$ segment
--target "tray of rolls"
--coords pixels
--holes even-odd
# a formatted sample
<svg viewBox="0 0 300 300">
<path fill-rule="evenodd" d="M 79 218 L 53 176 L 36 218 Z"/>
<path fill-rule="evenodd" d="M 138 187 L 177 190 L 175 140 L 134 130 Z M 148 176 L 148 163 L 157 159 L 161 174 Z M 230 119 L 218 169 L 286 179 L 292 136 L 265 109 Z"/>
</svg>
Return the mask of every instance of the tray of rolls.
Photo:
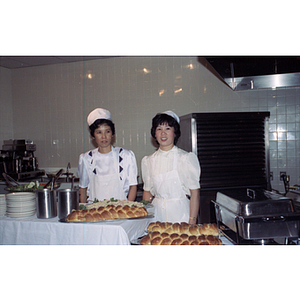
<svg viewBox="0 0 300 300">
<path fill-rule="evenodd" d="M 149 224 L 147 228 L 146 235 L 138 239 L 131 241 L 132 245 L 222 245 L 222 241 L 219 237 L 219 231 L 217 225 L 212 223 L 202 224 L 197 224 L 191 225 L 185 222 L 179 223 L 161 222 L 157 221 Z"/>
<path fill-rule="evenodd" d="M 67 216 L 65 220 L 61 220 L 62 222 L 71 223 L 78 223 L 110 221 L 124 219 L 133 219 L 150 218 L 154 217 L 154 213 L 148 213 L 147 209 L 146 209 L 144 204 L 137 202 L 130 201 L 124 200 L 115 200 L 111 201 L 107 200 L 99 201 L 99 202 L 88 205 L 82 209 L 74 210 Z"/>
</svg>

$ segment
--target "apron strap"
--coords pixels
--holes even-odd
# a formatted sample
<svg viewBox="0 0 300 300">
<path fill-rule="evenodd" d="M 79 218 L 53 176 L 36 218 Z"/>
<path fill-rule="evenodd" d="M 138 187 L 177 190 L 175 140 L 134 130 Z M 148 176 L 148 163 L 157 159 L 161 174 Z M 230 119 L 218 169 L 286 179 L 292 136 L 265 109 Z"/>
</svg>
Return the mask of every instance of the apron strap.
<svg viewBox="0 0 300 300">
<path fill-rule="evenodd" d="M 123 162 L 123 156 L 122 158 L 121 154 L 123 150 L 123 148 L 120 148 L 119 153 L 119 161 L 118 159 L 119 163 L 119 170 L 120 178 L 121 182 L 123 180 L 122 176 L 123 168 L 121 164 L 122 160 Z"/>
</svg>

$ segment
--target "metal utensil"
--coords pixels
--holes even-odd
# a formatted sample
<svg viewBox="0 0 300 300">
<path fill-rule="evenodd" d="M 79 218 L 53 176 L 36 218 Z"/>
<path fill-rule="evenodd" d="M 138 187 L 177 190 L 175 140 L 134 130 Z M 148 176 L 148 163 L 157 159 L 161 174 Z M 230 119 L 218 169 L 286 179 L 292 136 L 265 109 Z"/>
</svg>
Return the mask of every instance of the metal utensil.
<svg viewBox="0 0 300 300">
<path fill-rule="evenodd" d="M 14 184 L 13 186 L 12 182 L 16 185 L 20 185 L 20 183 L 15 180 L 7 174 L 6 173 L 2 173 L 3 176 L 7 183 L 10 187 L 14 187 Z"/>
<path fill-rule="evenodd" d="M 71 189 L 72 191 L 74 188 L 74 184 L 75 176 L 72 176 Z"/>
<path fill-rule="evenodd" d="M 65 170 L 61 169 L 60 169 L 54 177 L 49 180 L 51 181 L 47 181 L 49 182 L 44 186 L 44 189 L 48 188 L 49 184 L 52 189 L 53 189 L 53 188 L 55 184 L 55 183 L 60 176 L 63 172 Z"/>
</svg>

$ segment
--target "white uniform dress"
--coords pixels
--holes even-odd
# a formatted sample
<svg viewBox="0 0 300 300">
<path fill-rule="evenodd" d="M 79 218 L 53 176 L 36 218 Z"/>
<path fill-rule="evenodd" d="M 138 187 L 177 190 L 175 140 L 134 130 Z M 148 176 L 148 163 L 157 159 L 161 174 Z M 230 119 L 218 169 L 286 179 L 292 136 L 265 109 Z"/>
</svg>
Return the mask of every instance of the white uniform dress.
<svg viewBox="0 0 300 300">
<path fill-rule="evenodd" d="M 89 151 L 80 155 L 78 169 L 79 179 L 80 177 L 79 187 L 84 188 L 88 188 L 88 202 L 92 202 L 96 199 L 101 200 L 113 198 L 120 200 L 126 200 L 130 185 L 137 185 L 137 168 L 135 155 L 132 151 L 118 147 L 113 147 L 111 152 L 104 154 L 100 153 L 97 148 Z"/>
<path fill-rule="evenodd" d="M 190 206 L 190 202 L 187 196 L 190 196 L 190 190 L 196 189 L 200 189 L 200 167 L 198 159 L 194 153 L 185 151 L 175 146 L 169 151 L 163 151 L 159 149 L 150 156 L 145 156 L 142 160 L 141 168 L 145 191 L 149 191 L 155 197 L 152 203 L 155 205 L 155 220 L 163 222 L 189 222 Z"/>
</svg>

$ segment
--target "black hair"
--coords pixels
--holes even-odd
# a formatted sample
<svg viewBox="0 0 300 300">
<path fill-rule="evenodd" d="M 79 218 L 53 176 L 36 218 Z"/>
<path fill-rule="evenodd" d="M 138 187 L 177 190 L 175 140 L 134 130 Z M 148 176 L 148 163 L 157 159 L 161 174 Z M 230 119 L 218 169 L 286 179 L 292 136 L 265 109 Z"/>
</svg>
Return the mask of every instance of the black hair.
<svg viewBox="0 0 300 300">
<path fill-rule="evenodd" d="M 90 133 L 92 137 L 94 137 L 94 133 L 97 128 L 102 125 L 105 124 L 111 128 L 112 134 L 113 136 L 115 133 L 115 127 L 114 123 L 110 120 L 106 119 L 97 119 L 94 123 L 89 126 Z"/>
<path fill-rule="evenodd" d="M 174 140 L 174 144 L 175 146 L 181 134 L 180 127 L 179 123 L 172 117 L 166 114 L 157 114 L 152 120 L 152 124 L 151 133 L 152 137 L 156 140 L 155 133 L 158 126 L 164 124 L 168 124 L 168 126 L 173 127 L 174 127 L 174 132 L 175 136 Z"/>
</svg>

